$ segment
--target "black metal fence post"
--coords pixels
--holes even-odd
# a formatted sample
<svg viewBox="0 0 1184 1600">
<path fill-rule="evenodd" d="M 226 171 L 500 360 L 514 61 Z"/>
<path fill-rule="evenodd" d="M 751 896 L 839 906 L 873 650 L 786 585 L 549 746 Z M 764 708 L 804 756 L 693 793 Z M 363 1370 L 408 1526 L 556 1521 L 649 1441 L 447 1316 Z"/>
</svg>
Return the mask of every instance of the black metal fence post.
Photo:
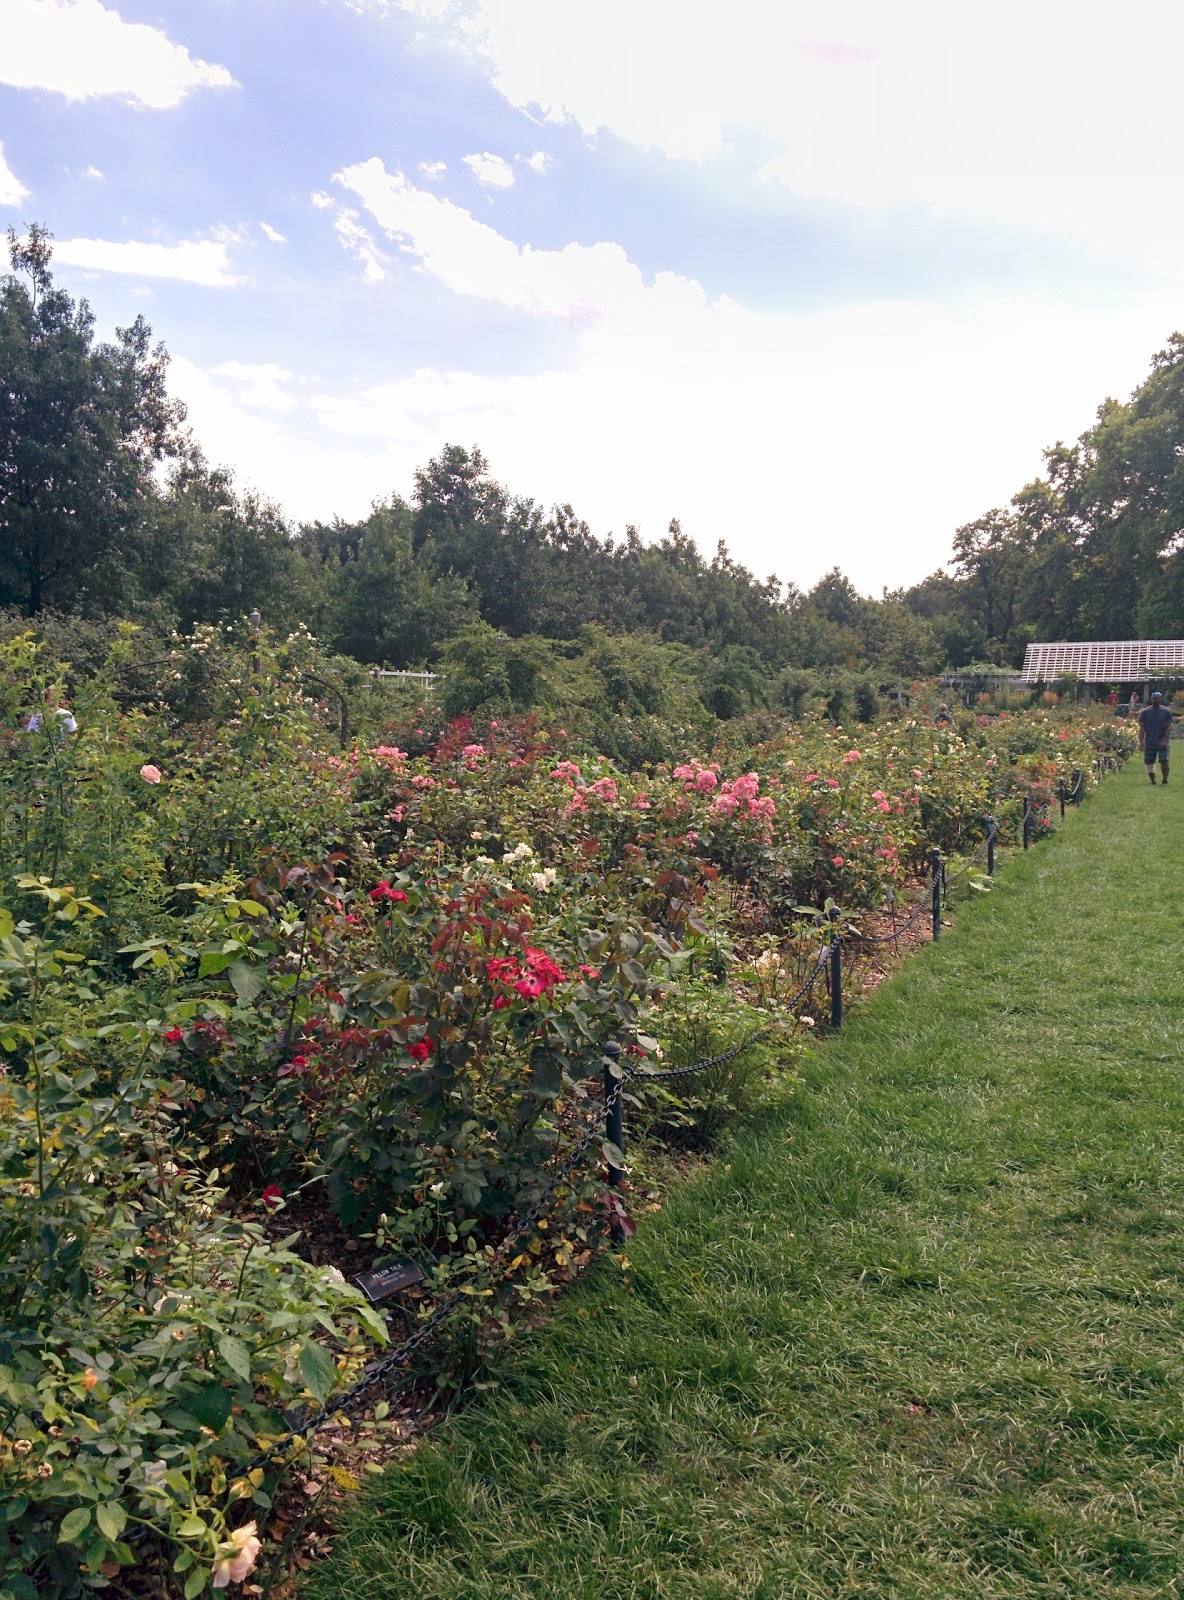
<svg viewBox="0 0 1184 1600">
<path fill-rule="evenodd" d="M 832 926 L 830 957 L 831 1025 L 836 1030 L 841 1029 L 843 1018 L 842 969 L 842 954 L 841 935 L 838 925 L 839 913 L 837 909 L 833 909 L 831 914 Z"/>
<path fill-rule="evenodd" d="M 1028 850 L 1030 845 L 1031 827 L 1031 816 L 1032 810 L 1030 798 L 1025 798 L 1023 814 L 1023 850 Z"/>
<path fill-rule="evenodd" d="M 1066 798 L 1066 791 L 1064 778 L 1058 779 L 1058 794 L 1060 813 L 1060 818 L 1063 820 L 1065 816 Z"/>
<path fill-rule="evenodd" d="M 605 1108 L 605 1138 L 624 1157 L 624 1127 L 622 1082 L 619 1061 L 621 1050 L 620 1044 L 613 1041 L 604 1046 L 605 1063 L 603 1073 Z M 609 1157 L 608 1162 L 608 1182 L 612 1189 L 619 1190 L 624 1186 L 625 1171 Z M 610 1234 L 615 1244 L 624 1242 L 625 1234 L 615 1213 L 610 1220 Z"/>
<path fill-rule="evenodd" d="M 1080 769 L 1074 769 L 1072 774 L 1074 787 L 1072 793 L 1073 802 L 1076 806 L 1080 806 L 1082 797 L 1083 787 L 1083 775 Z"/>
<path fill-rule="evenodd" d="M 988 876 L 994 876 L 995 859 L 996 818 L 992 815 L 987 818 L 987 852 L 986 859 Z"/>
<path fill-rule="evenodd" d="M 932 936 L 935 941 L 940 940 L 942 893 L 942 858 L 940 848 L 934 847 L 930 853 L 930 858 L 933 878 L 932 887 Z"/>
</svg>

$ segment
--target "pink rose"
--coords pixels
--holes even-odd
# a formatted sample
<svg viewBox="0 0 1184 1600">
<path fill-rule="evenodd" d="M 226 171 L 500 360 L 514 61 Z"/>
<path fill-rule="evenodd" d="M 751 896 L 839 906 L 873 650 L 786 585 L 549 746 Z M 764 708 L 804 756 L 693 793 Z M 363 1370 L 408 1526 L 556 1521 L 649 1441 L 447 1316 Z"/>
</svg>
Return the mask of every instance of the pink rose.
<svg viewBox="0 0 1184 1600">
<path fill-rule="evenodd" d="M 144 764 L 139 770 L 139 774 L 143 780 L 151 784 L 160 784 L 162 777 L 162 773 L 155 765 L 149 764 Z"/>
<path fill-rule="evenodd" d="M 228 1542 L 219 1545 L 219 1549 L 225 1552 L 215 1564 L 212 1583 L 214 1589 L 226 1588 L 231 1583 L 242 1583 L 255 1566 L 262 1543 L 257 1534 L 257 1526 L 254 1520 L 230 1533 Z"/>
</svg>

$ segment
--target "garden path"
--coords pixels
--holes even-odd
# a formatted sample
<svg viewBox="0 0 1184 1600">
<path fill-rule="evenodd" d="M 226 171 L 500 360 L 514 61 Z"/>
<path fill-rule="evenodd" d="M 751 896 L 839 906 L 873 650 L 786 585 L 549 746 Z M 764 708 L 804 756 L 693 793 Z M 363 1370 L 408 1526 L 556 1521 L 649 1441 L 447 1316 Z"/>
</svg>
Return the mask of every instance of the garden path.
<svg viewBox="0 0 1184 1600">
<path fill-rule="evenodd" d="M 1003 862 L 996 890 L 962 910 L 940 944 L 923 947 L 807 1065 L 797 1094 L 742 1133 L 708 1172 L 679 1190 L 629 1245 L 629 1265 L 603 1261 L 499 1372 L 500 1386 L 378 1481 L 307 1588 L 310 1596 L 426 1600 L 873 1600 L 1032 1600 L 1036 1597 L 1159 1597 L 1178 1593 L 1184 1545 L 1184 1349 L 1181 1342 L 1184 1260 L 1184 771 L 1170 793 L 1148 785 L 1137 762 L 1103 786 L 1052 840 Z"/>
</svg>

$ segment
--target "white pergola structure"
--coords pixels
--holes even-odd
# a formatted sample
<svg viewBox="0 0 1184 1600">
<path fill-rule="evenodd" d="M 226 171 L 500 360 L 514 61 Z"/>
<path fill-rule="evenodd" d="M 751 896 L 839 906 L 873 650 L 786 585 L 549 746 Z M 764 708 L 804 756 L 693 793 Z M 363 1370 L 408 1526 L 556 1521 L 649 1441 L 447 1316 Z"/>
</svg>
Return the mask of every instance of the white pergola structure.
<svg viewBox="0 0 1184 1600">
<path fill-rule="evenodd" d="M 1137 640 L 1126 641 L 1037 643 L 1027 645 L 1022 676 L 1029 684 L 1048 683 L 1071 675 L 1087 687 L 1109 684 L 1143 685 L 1147 691 L 1156 680 L 1184 680 L 1184 640 Z"/>
</svg>

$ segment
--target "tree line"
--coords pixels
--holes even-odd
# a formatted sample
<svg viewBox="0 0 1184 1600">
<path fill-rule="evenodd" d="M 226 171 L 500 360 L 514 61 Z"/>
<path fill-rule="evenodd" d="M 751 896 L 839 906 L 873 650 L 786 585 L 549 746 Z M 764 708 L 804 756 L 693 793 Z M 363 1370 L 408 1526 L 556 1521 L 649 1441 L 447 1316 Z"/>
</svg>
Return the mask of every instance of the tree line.
<svg viewBox="0 0 1184 1600">
<path fill-rule="evenodd" d="M 359 520 L 292 524 L 279 509 L 207 461 L 166 388 L 167 354 L 142 318 L 102 342 L 90 307 L 53 282 L 51 234 L 34 224 L 23 237 L 9 229 L 10 273 L 0 281 L 0 606 L 32 618 L 48 611 L 83 618 L 124 617 L 151 628 L 188 628 L 259 608 L 278 629 L 305 623 L 328 647 L 363 662 L 400 667 L 432 665 L 482 637 L 572 643 L 608 634 L 641 635 L 695 658 L 704 701 L 725 716 L 764 702 L 773 679 L 791 702 L 796 672 L 866 674 L 884 686 L 976 660 L 1017 661 L 1030 637 L 1119 637 L 1180 632 L 1184 535 L 1184 340 L 1175 335 L 1130 403 L 1107 401 L 1081 441 L 1047 451 L 1045 476 L 955 535 L 951 566 L 911 588 L 867 598 L 836 568 L 807 592 L 746 570 L 721 542 L 707 559 L 673 521 L 663 539 L 646 544 L 631 527 L 621 538 L 596 536 L 569 505 L 544 508 L 498 483 L 479 449 L 449 445 L 416 473 L 411 497 L 390 496 Z"/>
</svg>

